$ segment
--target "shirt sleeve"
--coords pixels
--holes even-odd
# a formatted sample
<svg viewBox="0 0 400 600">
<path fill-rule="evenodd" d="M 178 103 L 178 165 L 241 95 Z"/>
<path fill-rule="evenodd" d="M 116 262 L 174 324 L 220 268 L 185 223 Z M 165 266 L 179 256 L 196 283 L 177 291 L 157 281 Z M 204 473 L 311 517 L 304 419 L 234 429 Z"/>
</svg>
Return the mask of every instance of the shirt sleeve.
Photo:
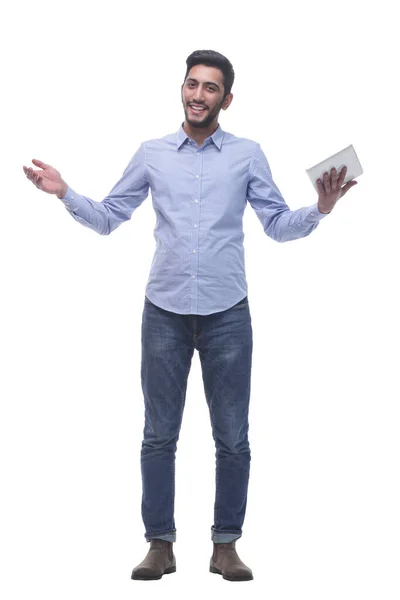
<svg viewBox="0 0 400 600">
<path fill-rule="evenodd" d="M 148 195 L 149 185 L 146 174 L 145 153 L 144 144 L 141 144 L 129 163 L 120 179 L 114 186 L 107 197 L 100 202 L 91 199 L 85 196 L 77 194 L 74 190 L 69 187 L 64 197 L 60 199 L 66 209 L 76 221 L 102 235 L 108 235 L 122 223 L 130 219 L 132 214 L 142 203 Z"/>
<path fill-rule="evenodd" d="M 290 210 L 277 186 L 273 180 L 268 161 L 259 144 L 257 144 L 249 166 L 249 180 L 247 190 L 247 200 L 255 211 L 267 235 L 278 242 L 284 242 L 308 236 L 318 225 L 321 219 L 328 215 L 319 211 L 316 203 L 311 206 L 300 208 L 296 210 Z"/>
</svg>

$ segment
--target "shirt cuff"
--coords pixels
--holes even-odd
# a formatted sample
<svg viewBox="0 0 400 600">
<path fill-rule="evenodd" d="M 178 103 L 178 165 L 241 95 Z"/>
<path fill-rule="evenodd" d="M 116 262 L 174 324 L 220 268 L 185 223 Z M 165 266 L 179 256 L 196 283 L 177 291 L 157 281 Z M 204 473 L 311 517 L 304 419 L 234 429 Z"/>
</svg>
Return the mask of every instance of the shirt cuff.
<svg viewBox="0 0 400 600">
<path fill-rule="evenodd" d="M 318 208 L 318 204 L 316 202 L 315 204 L 311 206 L 306 210 L 308 210 L 308 214 L 306 215 L 306 219 L 312 222 L 318 222 L 327 216 L 328 216 L 329 213 L 321 213 Z"/>
<path fill-rule="evenodd" d="M 79 199 L 79 195 L 73 190 L 68 185 L 67 190 L 67 191 L 64 197 L 60 199 L 68 210 L 73 211 L 79 208 L 80 204 Z"/>
</svg>

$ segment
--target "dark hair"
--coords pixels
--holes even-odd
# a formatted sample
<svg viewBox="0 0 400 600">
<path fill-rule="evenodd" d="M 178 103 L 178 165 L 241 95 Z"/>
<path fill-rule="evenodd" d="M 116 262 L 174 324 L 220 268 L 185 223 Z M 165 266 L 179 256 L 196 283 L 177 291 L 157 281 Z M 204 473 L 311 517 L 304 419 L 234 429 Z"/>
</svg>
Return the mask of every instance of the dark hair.
<svg viewBox="0 0 400 600">
<path fill-rule="evenodd" d="M 187 69 L 184 81 L 186 81 L 189 72 L 192 67 L 199 64 L 220 69 L 223 73 L 224 93 L 224 98 L 230 93 L 234 80 L 235 74 L 231 63 L 224 55 L 212 50 L 196 50 L 186 59 Z"/>
</svg>

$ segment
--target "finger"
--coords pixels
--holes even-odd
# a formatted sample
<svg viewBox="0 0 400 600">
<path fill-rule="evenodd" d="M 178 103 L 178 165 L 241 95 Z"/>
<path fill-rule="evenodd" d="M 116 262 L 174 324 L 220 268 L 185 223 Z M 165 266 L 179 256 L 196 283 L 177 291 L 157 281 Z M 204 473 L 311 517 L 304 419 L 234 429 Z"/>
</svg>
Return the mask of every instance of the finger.
<svg viewBox="0 0 400 600">
<path fill-rule="evenodd" d="M 325 191 L 323 186 L 322 183 L 321 179 L 319 179 L 315 182 L 317 183 L 317 187 L 319 195 L 321 196 L 325 195 Z"/>
<path fill-rule="evenodd" d="M 347 171 L 347 167 L 345 166 L 341 169 L 340 174 L 338 180 L 338 187 L 341 187 L 343 183 L 346 176 Z"/>
<path fill-rule="evenodd" d="M 324 185 L 327 193 L 329 193 L 331 191 L 331 187 L 329 177 L 329 175 L 326 171 L 324 174 Z"/>
<path fill-rule="evenodd" d="M 38 177 L 38 172 L 32 172 L 32 181 L 33 181 L 35 185 L 37 185 Z"/>
<path fill-rule="evenodd" d="M 337 188 L 337 183 L 338 177 L 337 173 L 336 168 L 333 167 L 331 170 L 331 182 L 332 190 L 336 190 Z"/>
<path fill-rule="evenodd" d="M 26 176 L 29 179 L 36 185 L 38 178 L 40 175 L 44 175 L 46 173 L 43 171 L 35 171 L 30 167 L 28 168 L 24 168 Z"/>
</svg>

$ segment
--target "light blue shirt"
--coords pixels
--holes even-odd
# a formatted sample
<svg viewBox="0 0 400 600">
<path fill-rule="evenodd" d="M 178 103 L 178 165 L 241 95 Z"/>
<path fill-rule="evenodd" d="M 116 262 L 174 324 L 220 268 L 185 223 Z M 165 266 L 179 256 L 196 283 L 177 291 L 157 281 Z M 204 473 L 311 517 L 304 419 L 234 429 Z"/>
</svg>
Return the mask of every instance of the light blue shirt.
<svg viewBox="0 0 400 600">
<path fill-rule="evenodd" d="M 245 269 L 243 215 L 248 202 L 255 211 L 266 234 L 280 243 L 308 236 L 326 215 L 318 211 L 317 204 L 291 211 L 273 180 L 268 162 L 259 144 L 246 138 L 239 138 L 218 128 L 200 147 L 185 132 L 182 125 L 176 133 L 142 143 L 130 161 L 122 176 L 108 195 L 100 202 L 78 194 L 69 187 L 62 201 L 73 218 L 83 225 L 103 235 L 108 235 L 130 217 L 147 197 L 150 189 L 156 217 L 155 236 L 156 248 L 145 293 L 149 300 L 163 309 L 177 313 L 206 315 L 228 309 L 248 295 Z"/>
</svg>

